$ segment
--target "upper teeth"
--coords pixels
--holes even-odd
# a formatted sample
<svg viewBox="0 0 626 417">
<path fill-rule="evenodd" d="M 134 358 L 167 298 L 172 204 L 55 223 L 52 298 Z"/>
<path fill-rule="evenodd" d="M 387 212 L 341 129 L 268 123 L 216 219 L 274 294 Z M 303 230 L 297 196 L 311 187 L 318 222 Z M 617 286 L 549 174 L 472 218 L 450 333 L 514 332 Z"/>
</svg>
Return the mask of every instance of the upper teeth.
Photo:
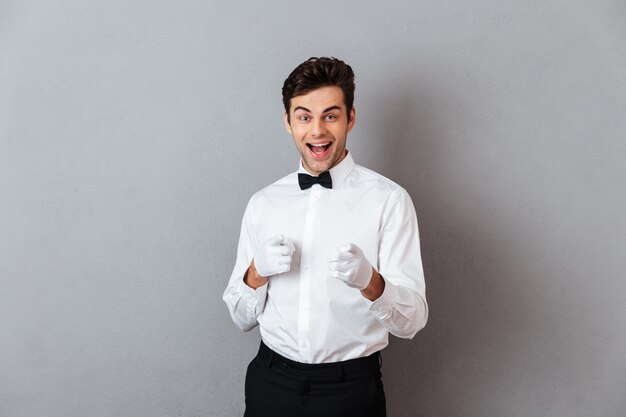
<svg viewBox="0 0 626 417">
<path fill-rule="evenodd" d="M 311 144 L 311 146 L 320 147 L 326 146 L 329 144 L 327 143 L 323 144 Z"/>
</svg>

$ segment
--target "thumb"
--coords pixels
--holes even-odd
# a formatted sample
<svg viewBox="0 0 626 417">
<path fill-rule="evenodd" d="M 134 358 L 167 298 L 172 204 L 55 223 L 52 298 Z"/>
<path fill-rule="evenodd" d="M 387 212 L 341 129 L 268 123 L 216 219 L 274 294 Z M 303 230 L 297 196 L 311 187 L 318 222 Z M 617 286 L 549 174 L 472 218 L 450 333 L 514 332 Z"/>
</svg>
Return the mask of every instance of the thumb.
<svg viewBox="0 0 626 417">
<path fill-rule="evenodd" d="M 336 246 L 328 256 L 327 259 L 328 262 L 335 262 L 345 260 L 351 257 L 350 251 L 352 246 L 351 244 L 345 244 L 347 245 Z"/>
<path fill-rule="evenodd" d="M 268 246 L 276 246 L 280 244 L 284 239 L 284 237 L 282 234 L 278 234 L 274 236 L 265 241 L 265 245 Z"/>
<path fill-rule="evenodd" d="M 341 253 L 350 253 L 353 251 L 354 245 L 350 244 L 346 244 L 344 245 L 340 246 L 336 249 Z"/>
<path fill-rule="evenodd" d="M 295 251 L 295 246 L 292 240 L 288 237 L 284 237 L 281 244 L 289 248 L 291 253 L 293 254 Z"/>
</svg>

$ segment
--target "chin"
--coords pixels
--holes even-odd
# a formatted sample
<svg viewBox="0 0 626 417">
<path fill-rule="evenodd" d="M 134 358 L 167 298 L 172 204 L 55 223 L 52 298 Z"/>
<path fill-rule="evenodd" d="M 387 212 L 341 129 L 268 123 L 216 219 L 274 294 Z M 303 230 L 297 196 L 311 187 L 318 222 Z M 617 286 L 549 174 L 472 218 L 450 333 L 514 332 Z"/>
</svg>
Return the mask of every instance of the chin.
<svg viewBox="0 0 626 417">
<path fill-rule="evenodd" d="M 307 162 L 307 166 L 309 169 L 317 174 L 327 171 L 330 169 L 330 164 L 326 163 L 320 164 L 321 163 L 311 162 L 312 163 Z"/>
</svg>

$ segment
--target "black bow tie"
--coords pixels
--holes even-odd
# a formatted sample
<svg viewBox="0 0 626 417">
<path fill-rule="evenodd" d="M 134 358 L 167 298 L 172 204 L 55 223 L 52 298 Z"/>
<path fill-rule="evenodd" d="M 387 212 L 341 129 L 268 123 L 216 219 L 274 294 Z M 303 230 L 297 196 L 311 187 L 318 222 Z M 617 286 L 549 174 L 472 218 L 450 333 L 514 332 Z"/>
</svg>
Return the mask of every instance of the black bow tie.
<svg viewBox="0 0 626 417">
<path fill-rule="evenodd" d="M 323 187 L 331 189 L 332 187 L 332 179 L 329 171 L 325 171 L 316 177 L 303 173 L 298 173 L 298 180 L 300 188 L 303 190 L 307 189 L 313 186 L 313 184 L 318 184 Z"/>
</svg>

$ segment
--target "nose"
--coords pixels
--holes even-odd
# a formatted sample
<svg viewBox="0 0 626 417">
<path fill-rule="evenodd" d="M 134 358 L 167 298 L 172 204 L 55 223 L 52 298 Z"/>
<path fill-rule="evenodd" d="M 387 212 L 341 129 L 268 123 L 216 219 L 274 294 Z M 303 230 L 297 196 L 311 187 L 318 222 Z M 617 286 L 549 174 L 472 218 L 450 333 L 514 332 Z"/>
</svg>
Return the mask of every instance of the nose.
<svg viewBox="0 0 626 417">
<path fill-rule="evenodd" d="M 311 135 L 314 137 L 318 137 L 322 136 L 326 133 L 326 129 L 324 124 L 324 120 L 317 119 L 313 121 L 311 128 Z"/>
</svg>

